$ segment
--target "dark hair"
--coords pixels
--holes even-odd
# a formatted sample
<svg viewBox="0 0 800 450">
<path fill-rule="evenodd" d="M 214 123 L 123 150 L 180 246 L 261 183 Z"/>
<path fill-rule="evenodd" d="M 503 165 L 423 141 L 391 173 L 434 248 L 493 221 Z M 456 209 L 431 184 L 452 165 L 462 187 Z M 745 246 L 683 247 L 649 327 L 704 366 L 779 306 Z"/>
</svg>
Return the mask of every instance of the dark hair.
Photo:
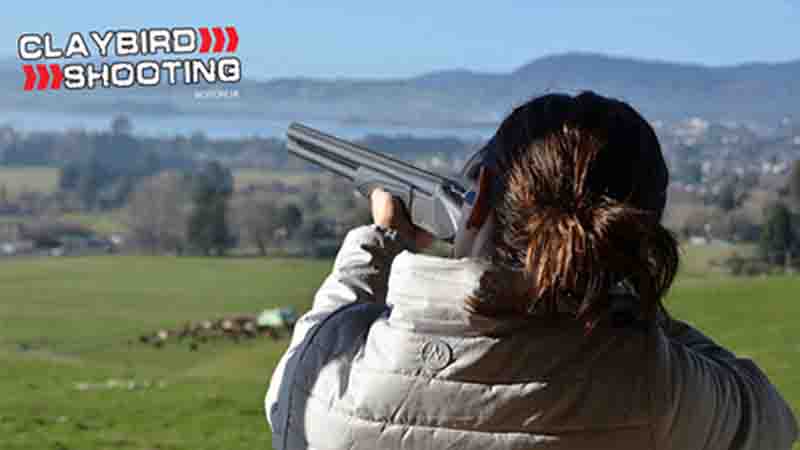
<svg viewBox="0 0 800 450">
<path fill-rule="evenodd" d="M 549 95 L 537 98 L 517 108 L 503 121 L 494 139 L 496 172 L 502 191 L 494 202 L 496 262 L 498 266 L 522 269 L 525 280 L 523 293 L 516 295 L 490 296 L 491 302 L 479 296 L 468 301 L 468 306 L 479 313 L 494 315 L 504 312 L 573 312 L 590 330 L 608 315 L 610 304 L 609 289 L 623 279 L 631 284 L 640 297 L 640 319 L 653 323 L 659 309 L 663 309 L 662 299 L 673 281 L 679 262 L 678 245 L 673 235 L 659 223 L 666 201 L 668 173 L 655 132 L 643 118 L 626 103 L 586 92 L 577 96 Z"/>
</svg>

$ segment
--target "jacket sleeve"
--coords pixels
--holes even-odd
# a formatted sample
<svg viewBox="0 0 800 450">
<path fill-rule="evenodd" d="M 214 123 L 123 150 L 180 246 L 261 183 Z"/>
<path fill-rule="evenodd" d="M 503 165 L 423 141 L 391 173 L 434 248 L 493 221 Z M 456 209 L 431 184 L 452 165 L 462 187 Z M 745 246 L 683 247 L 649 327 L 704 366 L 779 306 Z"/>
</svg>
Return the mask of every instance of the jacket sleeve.
<svg viewBox="0 0 800 450">
<path fill-rule="evenodd" d="M 686 323 L 675 320 L 668 328 L 658 333 L 659 360 L 654 377 L 659 381 L 655 390 L 654 406 L 657 412 L 654 434 L 657 449 L 716 449 L 725 450 L 790 449 L 798 436 L 797 422 L 789 406 L 761 370 L 749 359 L 738 357 Z"/>
<path fill-rule="evenodd" d="M 311 312 L 312 316 L 329 312 L 341 306 L 358 301 L 384 303 L 387 289 L 390 266 L 395 256 L 409 247 L 393 230 L 389 230 L 373 225 L 356 228 L 348 233 L 336 257 L 332 273 L 328 276 L 315 296 Z"/>
<path fill-rule="evenodd" d="M 300 359 L 303 349 L 310 341 L 315 329 L 338 308 L 358 302 L 384 303 L 385 299 L 391 263 L 395 256 L 409 246 L 392 230 L 386 230 L 374 225 L 358 227 L 348 233 L 335 259 L 333 268 L 314 297 L 312 308 L 296 322 L 289 347 L 274 370 L 265 400 L 265 408 L 268 421 L 273 431 L 273 444 L 277 443 L 283 431 L 282 426 L 288 413 L 291 383 L 294 378 L 294 371 Z M 282 448 L 279 444 L 274 448 Z"/>
</svg>

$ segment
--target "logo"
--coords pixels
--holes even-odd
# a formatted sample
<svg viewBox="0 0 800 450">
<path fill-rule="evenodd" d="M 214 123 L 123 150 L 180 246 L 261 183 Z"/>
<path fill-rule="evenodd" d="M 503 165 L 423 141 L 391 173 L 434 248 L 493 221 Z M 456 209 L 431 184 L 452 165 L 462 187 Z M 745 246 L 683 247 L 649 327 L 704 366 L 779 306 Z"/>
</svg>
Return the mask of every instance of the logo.
<svg viewBox="0 0 800 450">
<path fill-rule="evenodd" d="M 173 85 L 180 83 L 187 85 L 226 83 L 237 83 L 241 81 L 242 63 L 234 54 L 239 46 L 239 37 L 235 26 L 207 28 L 153 28 L 137 30 L 120 30 L 92 31 L 85 35 L 79 32 L 71 33 L 62 47 L 56 44 L 51 33 L 38 34 L 28 33 L 19 36 L 17 48 L 24 76 L 23 91 L 61 90 L 89 90 L 97 88 L 111 88 L 150 87 L 164 84 Z M 83 61 L 91 58 L 99 58 L 100 62 Z"/>
<path fill-rule="evenodd" d="M 430 371 L 438 371 L 443 369 L 452 362 L 452 349 L 447 343 L 439 339 L 433 339 L 424 343 L 421 349 L 421 357 L 424 367 Z"/>
</svg>

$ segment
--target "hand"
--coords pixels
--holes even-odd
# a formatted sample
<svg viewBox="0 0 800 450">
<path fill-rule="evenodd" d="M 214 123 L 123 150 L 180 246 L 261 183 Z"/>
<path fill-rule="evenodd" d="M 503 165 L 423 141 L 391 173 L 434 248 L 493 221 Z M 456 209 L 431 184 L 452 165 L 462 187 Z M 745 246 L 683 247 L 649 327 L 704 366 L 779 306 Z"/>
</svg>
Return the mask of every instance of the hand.
<svg viewBox="0 0 800 450">
<path fill-rule="evenodd" d="M 409 242 L 414 243 L 417 249 L 421 250 L 430 246 L 433 242 L 433 236 L 429 233 L 412 224 L 401 201 L 384 190 L 377 188 L 370 195 L 372 215 L 375 224 L 385 228 L 396 230 L 401 237 Z"/>
</svg>

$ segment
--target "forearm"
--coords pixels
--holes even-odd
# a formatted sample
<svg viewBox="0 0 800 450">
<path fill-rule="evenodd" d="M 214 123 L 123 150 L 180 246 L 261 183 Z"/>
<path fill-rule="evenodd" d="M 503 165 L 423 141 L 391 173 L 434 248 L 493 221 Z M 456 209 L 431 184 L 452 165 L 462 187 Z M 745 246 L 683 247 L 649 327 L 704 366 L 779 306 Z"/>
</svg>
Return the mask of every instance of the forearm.
<svg viewBox="0 0 800 450">
<path fill-rule="evenodd" d="M 331 310 L 348 303 L 359 301 L 384 303 L 391 264 L 395 256 L 404 250 L 409 249 L 409 245 L 394 232 L 374 225 L 357 227 L 348 233 L 336 257 L 332 271 L 325 280 L 315 296 L 312 311 Z"/>
<path fill-rule="evenodd" d="M 304 347 L 308 345 L 316 327 L 320 326 L 333 312 L 346 305 L 356 302 L 384 303 L 391 263 L 395 256 L 409 246 L 394 233 L 373 225 L 360 227 L 350 231 L 346 237 L 338 253 L 332 270 L 314 297 L 312 308 L 301 317 L 295 325 L 290 345 L 273 373 L 270 385 L 265 400 L 267 418 L 276 435 L 283 432 L 280 424 L 285 423 L 292 380 Z"/>
<path fill-rule="evenodd" d="M 301 316 L 296 324 L 290 348 L 300 343 L 311 328 L 337 309 L 350 303 L 361 302 L 384 303 L 391 264 L 395 256 L 409 246 L 395 232 L 373 225 L 354 228 L 346 236 L 335 259 L 332 271 L 325 279 L 315 295 L 311 309 Z"/>
</svg>

